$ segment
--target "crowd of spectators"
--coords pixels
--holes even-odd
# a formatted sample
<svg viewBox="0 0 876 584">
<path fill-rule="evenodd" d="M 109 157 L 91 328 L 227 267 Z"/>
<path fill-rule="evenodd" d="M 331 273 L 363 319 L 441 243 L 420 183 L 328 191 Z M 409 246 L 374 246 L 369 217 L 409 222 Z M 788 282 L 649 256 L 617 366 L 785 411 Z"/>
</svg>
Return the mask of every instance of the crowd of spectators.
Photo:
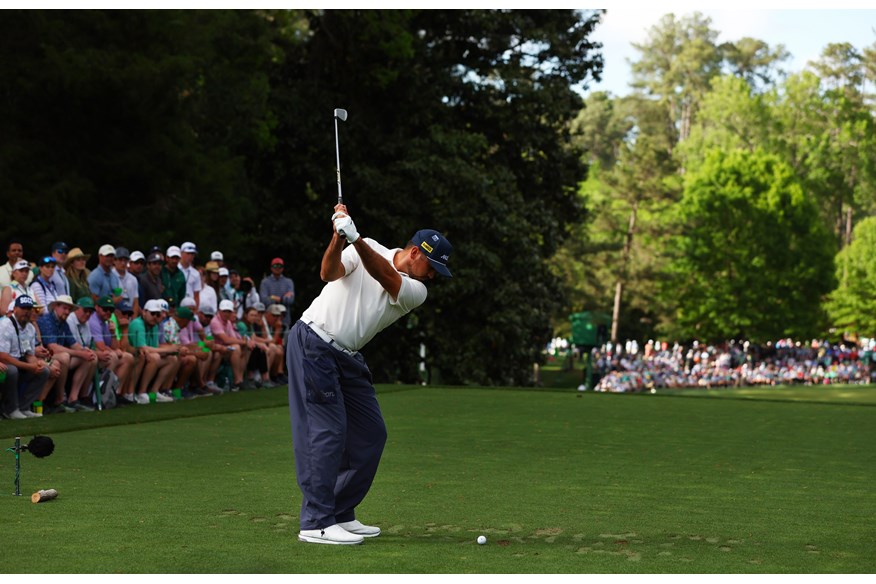
<svg viewBox="0 0 876 584">
<path fill-rule="evenodd" d="M 95 267 L 87 268 L 92 255 L 60 241 L 34 262 L 26 260 L 22 241 L 12 239 L 5 248 L 7 263 L 0 267 L 0 418 L 16 420 L 54 413 L 89 412 L 99 405 L 119 406 L 204 397 L 287 382 L 283 345 L 296 293 L 293 281 L 284 275 L 285 263 L 281 257 L 274 258 L 259 285 L 225 263 L 222 251 L 211 252 L 207 261 L 198 262 L 199 251 L 193 242 L 130 252 L 126 247 L 104 244 L 97 250 Z"/>
<path fill-rule="evenodd" d="M 633 340 L 622 345 L 609 343 L 593 351 L 595 390 L 603 392 L 639 392 L 670 388 L 708 388 L 798 384 L 813 385 L 842 384 L 864 384 L 876 382 L 876 370 L 870 371 L 876 340 L 866 339 L 856 343 L 850 342 L 833 343 L 823 340 L 798 341 L 782 339 L 762 345 L 733 341 L 715 345 L 696 342 L 686 346 L 676 343 L 649 341 L 641 347 Z"/>
</svg>

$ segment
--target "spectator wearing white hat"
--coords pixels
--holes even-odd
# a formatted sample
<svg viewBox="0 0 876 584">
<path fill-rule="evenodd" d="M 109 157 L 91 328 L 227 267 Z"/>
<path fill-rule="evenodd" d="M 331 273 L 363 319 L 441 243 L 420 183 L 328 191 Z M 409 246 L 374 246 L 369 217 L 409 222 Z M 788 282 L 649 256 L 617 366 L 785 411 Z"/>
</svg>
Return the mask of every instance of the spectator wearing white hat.
<svg viewBox="0 0 876 584">
<path fill-rule="evenodd" d="M 216 342 L 211 329 L 211 323 L 217 311 L 210 307 L 201 306 L 196 313 L 196 321 L 200 328 L 198 333 L 205 345 L 211 352 L 211 360 L 205 371 L 202 371 L 202 377 L 205 382 L 206 388 L 213 394 L 223 392 L 215 382 L 216 376 L 222 361 L 230 359 L 231 352 L 229 348 Z"/>
<path fill-rule="evenodd" d="M 130 256 L 129 261 L 128 270 L 134 277 L 138 279 L 145 269 L 146 261 L 146 256 L 140 251 L 133 251 Z"/>
<path fill-rule="evenodd" d="M 135 400 L 138 404 L 145 405 L 151 403 L 148 394 L 150 390 L 155 393 L 157 402 L 172 402 L 173 398 L 161 390 L 169 390 L 174 379 L 179 369 L 180 362 L 176 355 L 177 349 L 169 345 L 161 345 L 159 341 L 159 322 L 162 316 L 162 308 L 158 300 L 149 300 L 144 305 L 140 316 L 131 321 L 129 328 L 129 336 L 131 345 L 138 350 L 138 358 L 142 358 L 144 363 Z"/>
<path fill-rule="evenodd" d="M 12 278 L 12 272 L 16 263 L 23 258 L 23 244 L 19 239 L 13 238 L 8 241 L 6 250 L 6 254 L 8 259 L 7 263 L 0 267 L 0 287 L 4 287 L 10 285 Z M 25 285 L 30 285 L 34 275 L 31 271 L 28 275 Z"/>
<path fill-rule="evenodd" d="M 13 266 L 11 283 L 4 287 L 0 296 L 0 306 L 5 310 L 8 305 L 18 297 L 23 295 L 33 297 L 31 292 L 27 285 L 28 275 L 33 276 L 29 262 L 23 259 L 19 259 Z"/>
<path fill-rule="evenodd" d="M 233 374 L 233 385 L 230 391 L 237 391 L 243 387 L 245 372 L 251 351 L 254 347 L 254 341 L 250 339 L 244 339 L 237 331 L 234 323 L 235 318 L 233 301 L 224 300 L 219 303 L 218 311 L 211 321 L 210 326 L 215 342 L 228 348 L 230 352 L 229 357 Z M 244 388 L 249 389 L 248 385 Z"/>
<path fill-rule="evenodd" d="M 235 293 L 230 283 L 230 273 L 228 267 L 220 267 L 218 271 L 219 279 L 218 296 L 219 300 L 234 300 Z"/>
<path fill-rule="evenodd" d="M 181 251 L 179 247 L 175 246 L 170 246 L 165 255 L 165 264 L 161 269 L 161 279 L 164 289 L 161 297 L 166 300 L 174 307 L 179 307 L 182 299 L 186 297 L 186 275 L 179 267 L 181 256 Z"/>
<path fill-rule="evenodd" d="M 93 302 L 96 302 L 100 297 L 107 296 L 112 296 L 114 304 L 122 301 L 122 290 L 118 276 L 112 271 L 116 255 L 115 247 L 109 244 L 105 244 L 99 248 L 98 257 L 98 266 L 88 275 L 88 283 Z"/>
<path fill-rule="evenodd" d="M 220 268 L 225 267 L 224 256 L 221 251 L 212 251 L 210 257 L 210 261 L 215 261 Z"/>
<path fill-rule="evenodd" d="M 201 276 L 194 264 L 194 260 L 197 253 L 197 248 L 195 244 L 191 242 L 185 242 L 180 247 L 181 252 L 180 267 L 186 277 L 186 290 L 185 297 L 189 297 L 195 299 L 196 305 L 200 303 L 200 293 L 202 289 L 202 281 Z"/>
<path fill-rule="evenodd" d="M 135 314 L 139 314 L 139 282 L 135 275 L 129 271 L 130 255 L 128 249 L 123 247 L 117 247 L 114 262 L 113 272 L 119 280 L 122 291 L 122 301 L 126 301 L 131 307 Z"/>
<path fill-rule="evenodd" d="M 95 371 L 98 363 L 96 353 L 77 342 L 67 323 L 67 318 L 76 306 L 68 295 L 60 295 L 49 307 L 49 311 L 37 320 L 43 344 L 51 351 L 53 360 L 61 361 L 61 373 L 55 381 L 50 380 L 41 395 L 41 401 L 45 402 L 52 390 L 56 389 L 52 405 L 46 410 L 48 413 L 80 411 L 94 411 L 87 403 Z M 65 397 L 67 378 L 72 373 L 69 396 Z"/>
</svg>

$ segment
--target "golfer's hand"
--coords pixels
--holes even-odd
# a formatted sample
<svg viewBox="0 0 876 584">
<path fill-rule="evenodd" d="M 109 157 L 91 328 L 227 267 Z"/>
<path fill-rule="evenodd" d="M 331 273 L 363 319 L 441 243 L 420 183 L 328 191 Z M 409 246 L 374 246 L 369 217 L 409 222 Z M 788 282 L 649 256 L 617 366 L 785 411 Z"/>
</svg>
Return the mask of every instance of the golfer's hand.
<svg viewBox="0 0 876 584">
<path fill-rule="evenodd" d="M 351 217 L 341 212 L 337 212 L 332 216 L 336 232 L 343 237 L 350 243 L 353 243 L 359 239 L 359 234 Z"/>
</svg>

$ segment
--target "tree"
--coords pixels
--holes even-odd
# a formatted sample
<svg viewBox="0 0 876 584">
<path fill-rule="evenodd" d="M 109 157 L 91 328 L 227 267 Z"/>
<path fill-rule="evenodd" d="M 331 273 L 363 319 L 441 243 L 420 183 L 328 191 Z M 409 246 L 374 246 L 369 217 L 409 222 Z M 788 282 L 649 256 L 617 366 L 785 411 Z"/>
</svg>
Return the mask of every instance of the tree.
<svg viewBox="0 0 876 584">
<path fill-rule="evenodd" d="M 855 227 L 852 242 L 840 251 L 836 258 L 836 276 L 839 286 L 830 295 L 826 308 L 833 324 L 847 333 L 865 336 L 876 336 L 876 278 L 876 255 L 872 254 L 876 246 L 876 217 L 868 217 L 859 222 Z"/>
<path fill-rule="evenodd" d="M 828 231 L 818 217 L 814 202 L 801 188 L 791 169 L 777 157 L 759 150 L 752 152 L 738 149 L 730 151 L 713 150 L 707 153 L 704 163 L 686 176 L 683 197 L 678 208 L 678 221 L 686 228 L 675 240 L 676 257 L 672 265 L 672 278 L 665 293 L 677 299 L 676 334 L 711 341 L 739 338 L 760 342 L 787 336 L 806 338 L 821 331 L 824 324 L 821 302 L 832 286 L 830 275 L 835 249 Z"/>
<path fill-rule="evenodd" d="M 730 73 L 744 80 L 755 90 L 772 88 L 778 80 L 785 76 L 785 72 L 779 64 L 789 59 L 791 55 L 781 43 L 772 49 L 765 41 L 748 37 L 744 37 L 734 43 L 725 43 L 721 45 L 721 51 Z"/>
</svg>

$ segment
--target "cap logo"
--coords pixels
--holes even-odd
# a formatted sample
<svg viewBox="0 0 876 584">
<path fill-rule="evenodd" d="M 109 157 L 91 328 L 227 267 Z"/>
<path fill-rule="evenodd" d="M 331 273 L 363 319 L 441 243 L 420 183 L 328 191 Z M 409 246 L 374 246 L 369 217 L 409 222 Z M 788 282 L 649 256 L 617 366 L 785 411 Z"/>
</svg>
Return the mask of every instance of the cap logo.
<svg viewBox="0 0 876 584">
<path fill-rule="evenodd" d="M 445 254 L 440 257 L 446 261 L 449 261 L 449 256 Z"/>
<path fill-rule="evenodd" d="M 429 244 L 424 241 L 421 245 L 421 246 L 426 252 L 431 254 L 433 251 L 433 249 Z"/>
</svg>

